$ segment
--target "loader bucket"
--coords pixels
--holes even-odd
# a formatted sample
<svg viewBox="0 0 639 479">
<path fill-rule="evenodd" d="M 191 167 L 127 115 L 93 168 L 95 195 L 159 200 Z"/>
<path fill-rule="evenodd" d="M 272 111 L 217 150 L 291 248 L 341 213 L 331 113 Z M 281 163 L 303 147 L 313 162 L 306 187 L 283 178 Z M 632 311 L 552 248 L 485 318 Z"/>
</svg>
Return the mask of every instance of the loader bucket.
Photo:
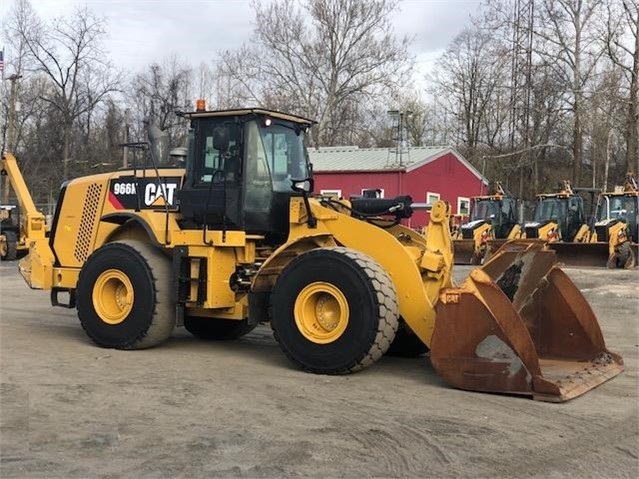
<svg viewBox="0 0 639 479">
<path fill-rule="evenodd" d="M 485 257 L 486 261 L 492 257 L 502 246 L 512 240 L 508 239 L 489 239 L 487 242 L 487 251 Z"/>
<path fill-rule="evenodd" d="M 437 307 L 437 317 L 431 344 L 431 361 L 436 372 L 454 387 L 468 390 L 533 396 L 536 400 L 562 402 L 582 394 L 622 372 L 624 368 L 621 357 L 607 350 L 597 319 L 585 298 L 564 272 L 556 266 L 555 253 L 539 243 L 513 241 L 505 245 L 483 267 L 474 269 L 461 287 L 443 289 Z"/>
<path fill-rule="evenodd" d="M 454 258 L 454 264 L 464 265 L 479 264 L 480 258 L 475 253 L 475 241 L 472 239 L 460 239 L 456 240 L 453 240 Z"/>
<path fill-rule="evenodd" d="M 608 244 L 603 242 L 595 243 L 583 243 L 558 242 L 552 243 L 547 246 L 556 253 L 557 261 L 567 266 L 587 267 L 591 266 L 600 267 L 606 267 L 610 259 L 610 248 Z"/>
</svg>

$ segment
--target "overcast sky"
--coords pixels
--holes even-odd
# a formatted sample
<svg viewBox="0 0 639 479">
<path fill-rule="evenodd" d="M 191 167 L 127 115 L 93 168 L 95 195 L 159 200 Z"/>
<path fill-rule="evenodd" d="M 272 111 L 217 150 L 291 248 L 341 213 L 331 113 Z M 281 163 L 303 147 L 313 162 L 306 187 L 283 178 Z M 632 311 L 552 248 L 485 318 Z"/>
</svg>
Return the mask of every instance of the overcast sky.
<svg viewBox="0 0 639 479">
<path fill-rule="evenodd" d="M 68 14 L 78 5 L 87 4 L 90 9 L 107 20 L 108 38 L 105 45 L 109 56 L 115 65 L 128 71 L 134 71 L 174 54 L 180 55 L 186 63 L 194 66 L 202 62 L 209 63 L 221 50 L 237 48 L 250 37 L 255 20 L 249 0 L 90 0 L 83 1 L 65 0 L 31 0 L 31 4 L 39 15 L 46 18 Z M 476 13 L 481 0 L 401 0 L 400 11 L 394 15 L 393 22 L 397 34 L 413 37 L 412 53 L 417 57 L 420 72 L 426 72 L 452 39 L 469 21 L 470 15 Z M 0 15 L 5 18 L 14 0 L 0 0 Z M 5 51 L 5 62 L 10 60 L 11 52 Z"/>
</svg>

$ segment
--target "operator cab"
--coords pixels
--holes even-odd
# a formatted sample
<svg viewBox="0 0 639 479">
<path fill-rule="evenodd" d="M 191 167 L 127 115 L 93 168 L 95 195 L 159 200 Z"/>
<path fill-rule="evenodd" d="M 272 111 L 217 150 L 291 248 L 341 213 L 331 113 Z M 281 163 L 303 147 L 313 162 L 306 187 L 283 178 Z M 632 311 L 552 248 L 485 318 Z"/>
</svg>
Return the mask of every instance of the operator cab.
<svg viewBox="0 0 639 479">
<path fill-rule="evenodd" d="M 583 200 L 579 195 L 565 196 L 541 196 L 540 197 L 535 209 L 534 221 L 540 225 L 544 225 L 552 221 L 557 223 L 561 234 L 561 238 L 565 241 L 572 241 L 579 229 L 586 221 L 584 210 Z"/>
<path fill-rule="evenodd" d="M 470 221 L 466 224 L 462 225 L 462 234 L 464 238 L 472 238 L 474 229 L 485 223 L 491 223 L 495 237 L 499 239 L 507 238 L 513 227 L 517 224 L 516 213 L 516 201 L 514 198 L 501 196 L 489 196 L 487 197 L 477 197 L 473 199 L 471 210 L 471 216 Z"/>
<path fill-rule="evenodd" d="M 639 213 L 637 195 L 631 193 L 624 195 L 603 195 L 597 213 L 597 223 L 604 222 L 608 223 L 612 221 L 620 221 L 626 224 L 628 231 L 634 242 L 638 242 L 638 227 Z"/>
<path fill-rule="evenodd" d="M 191 120 L 186 161 L 186 177 L 183 187 L 179 193 L 179 204 L 185 226 L 244 231 L 255 234 L 263 234 L 277 241 L 288 235 L 289 213 L 289 201 L 291 196 L 298 195 L 292 188 L 294 180 L 304 180 L 310 178 L 311 170 L 305 143 L 305 133 L 314 122 L 304 118 L 263 109 L 243 109 L 218 111 L 199 111 L 183 114 Z"/>
</svg>

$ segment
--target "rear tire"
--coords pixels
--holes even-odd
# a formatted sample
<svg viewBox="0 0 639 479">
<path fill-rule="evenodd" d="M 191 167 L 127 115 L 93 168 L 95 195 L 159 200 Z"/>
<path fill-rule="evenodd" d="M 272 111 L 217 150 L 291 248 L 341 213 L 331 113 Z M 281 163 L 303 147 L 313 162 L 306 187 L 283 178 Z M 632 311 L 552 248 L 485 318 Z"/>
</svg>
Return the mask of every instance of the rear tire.
<svg viewBox="0 0 639 479">
<path fill-rule="evenodd" d="M 171 268 L 170 261 L 156 249 L 146 243 L 137 241 L 120 241 L 109 243 L 95 251 L 87 260 L 80 273 L 76 295 L 78 314 L 82 327 L 90 338 L 99 346 L 120 349 L 141 349 L 156 346 L 164 341 L 169 337 L 175 326 L 175 306 L 170 300 Z"/>
<path fill-rule="evenodd" d="M 184 328 L 196 337 L 207 340 L 232 340 L 237 339 L 251 332 L 258 324 L 248 324 L 248 320 L 232 320 L 208 318 L 189 316 L 184 318 Z"/>
<path fill-rule="evenodd" d="M 398 305 L 396 292 L 389 276 L 372 258 L 347 248 L 338 247 L 312 250 L 297 257 L 281 272 L 271 296 L 271 323 L 275 338 L 283 351 L 293 362 L 308 372 L 327 374 L 343 374 L 358 371 L 373 363 L 387 351 L 395 336 L 398 325 Z"/>
</svg>

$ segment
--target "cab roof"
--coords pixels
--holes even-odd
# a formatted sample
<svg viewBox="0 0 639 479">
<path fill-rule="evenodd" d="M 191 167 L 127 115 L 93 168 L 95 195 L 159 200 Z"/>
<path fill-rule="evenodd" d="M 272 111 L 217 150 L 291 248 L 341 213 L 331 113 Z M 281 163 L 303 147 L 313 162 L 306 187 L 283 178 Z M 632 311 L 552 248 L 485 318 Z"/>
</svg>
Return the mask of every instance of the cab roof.
<svg viewBox="0 0 639 479">
<path fill-rule="evenodd" d="M 300 124 L 310 126 L 318 122 L 299 116 L 268 109 L 258 108 L 247 108 L 245 109 L 233 109 L 209 111 L 197 111 L 184 113 L 183 116 L 190 119 L 212 117 L 231 117 L 255 115 L 275 118 Z"/>
</svg>

